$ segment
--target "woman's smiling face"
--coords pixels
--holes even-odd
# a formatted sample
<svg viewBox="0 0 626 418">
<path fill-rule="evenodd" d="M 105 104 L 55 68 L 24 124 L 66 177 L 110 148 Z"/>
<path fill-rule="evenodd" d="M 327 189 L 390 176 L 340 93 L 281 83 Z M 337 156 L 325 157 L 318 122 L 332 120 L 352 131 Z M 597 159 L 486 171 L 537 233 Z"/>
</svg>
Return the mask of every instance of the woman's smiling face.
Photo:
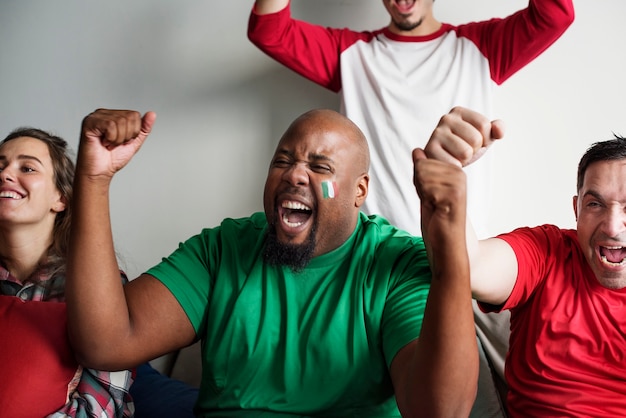
<svg viewBox="0 0 626 418">
<path fill-rule="evenodd" d="M 0 149 L 0 221 L 5 222 L 28 223 L 49 222 L 51 229 L 57 213 L 66 208 L 60 193 L 55 184 L 54 168 L 48 147 L 43 141 L 29 137 L 19 137 L 6 142 Z"/>
</svg>

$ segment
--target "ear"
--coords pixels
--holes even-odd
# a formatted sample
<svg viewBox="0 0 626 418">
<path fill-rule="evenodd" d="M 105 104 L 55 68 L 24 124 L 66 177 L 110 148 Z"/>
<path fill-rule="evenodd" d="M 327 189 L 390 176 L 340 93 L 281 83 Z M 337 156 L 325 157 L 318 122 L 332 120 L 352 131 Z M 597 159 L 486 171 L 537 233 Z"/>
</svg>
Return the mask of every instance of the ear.
<svg viewBox="0 0 626 418">
<path fill-rule="evenodd" d="M 577 222 L 578 218 L 578 209 L 577 205 L 578 201 L 578 197 L 579 196 L 575 195 L 572 200 L 573 200 L 573 208 L 575 216 L 575 219 Z"/>
<path fill-rule="evenodd" d="M 53 203 L 52 207 L 52 211 L 56 213 L 58 213 L 62 212 L 66 209 L 67 205 L 67 201 L 66 198 L 59 193 L 57 200 Z"/>
<path fill-rule="evenodd" d="M 355 207 L 361 207 L 365 201 L 368 193 L 369 179 L 369 174 L 363 174 L 359 179 L 357 186 L 357 191 L 355 201 Z"/>
</svg>

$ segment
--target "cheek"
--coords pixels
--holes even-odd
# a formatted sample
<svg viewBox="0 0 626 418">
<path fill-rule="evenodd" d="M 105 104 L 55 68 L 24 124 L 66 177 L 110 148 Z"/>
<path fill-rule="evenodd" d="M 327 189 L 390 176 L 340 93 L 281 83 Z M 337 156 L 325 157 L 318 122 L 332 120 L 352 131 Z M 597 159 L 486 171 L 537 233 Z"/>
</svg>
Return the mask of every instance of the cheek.
<svg viewBox="0 0 626 418">
<path fill-rule="evenodd" d="M 274 195 L 277 188 L 281 181 L 281 176 L 274 170 L 270 170 L 267 175 L 264 187 L 264 196 L 270 197 Z"/>
<path fill-rule="evenodd" d="M 270 182 L 268 177 L 268 179 L 265 185 L 263 195 L 263 203 L 266 213 L 267 213 L 272 210 L 273 206 L 274 195 L 273 190 L 276 190 L 275 189 Z"/>
<path fill-rule="evenodd" d="M 333 199 L 337 197 L 338 195 L 338 187 L 336 182 L 328 180 L 324 181 L 322 181 L 321 188 L 322 195 L 323 199 Z"/>
<path fill-rule="evenodd" d="M 44 201 L 44 200 L 52 202 L 59 194 L 55 187 L 45 182 L 30 182 L 28 183 L 22 183 L 27 191 L 30 198 L 39 200 Z"/>
<path fill-rule="evenodd" d="M 582 222 L 580 217 L 576 227 L 580 245 L 583 247 L 588 246 L 593 244 L 591 242 L 595 228 L 595 226 L 590 224 L 587 222 Z"/>
</svg>

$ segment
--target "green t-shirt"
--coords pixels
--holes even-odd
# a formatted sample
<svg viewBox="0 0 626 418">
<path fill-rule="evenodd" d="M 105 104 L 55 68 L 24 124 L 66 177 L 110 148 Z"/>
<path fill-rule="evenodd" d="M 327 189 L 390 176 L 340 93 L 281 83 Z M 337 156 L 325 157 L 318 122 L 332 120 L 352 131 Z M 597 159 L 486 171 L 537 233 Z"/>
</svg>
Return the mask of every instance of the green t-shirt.
<svg viewBox="0 0 626 418">
<path fill-rule="evenodd" d="M 200 416 L 263 416 L 399 417 L 388 368 L 399 349 L 419 336 L 430 282 L 430 272 L 422 239 L 392 227 L 382 217 L 361 215 L 354 233 L 340 248 L 313 259 L 302 272 L 294 273 L 291 269 L 265 264 L 262 255 L 267 225 L 264 213 L 256 213 L 249 218 L 224 220 L 219 227 L 204 230 L 184 243 L 172 254 L 148 272 L 166 285 L 184 309 L 202 342 L 203 370 L 199 399 L 196 408 Z"/>
</svg>

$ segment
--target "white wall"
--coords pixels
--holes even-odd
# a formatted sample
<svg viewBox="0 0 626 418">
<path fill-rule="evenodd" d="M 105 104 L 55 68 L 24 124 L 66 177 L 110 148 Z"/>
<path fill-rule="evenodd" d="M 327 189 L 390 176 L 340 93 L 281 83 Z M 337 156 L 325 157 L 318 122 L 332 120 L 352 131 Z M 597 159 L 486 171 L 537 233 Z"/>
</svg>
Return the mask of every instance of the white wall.
<svg viewBox="0 0 626 418">
<path fill-rule="evenodd" d="M 0 137 L 19 125 L 31 125 L 56 132 L 76 147 L 81 118 L 98 107 L 156 110 L 158 118 L 154 133 L 136 158 L 114 180 L 112 213 L 116 243 L 132 278 L 173 250 L 180 241 L 227 216 L 244 216 L 261 209 L 261 196 L 267 165 L 277 139 L 292 119 L 312 107 L 338 107 L 336 96 L 280 67 L 253 47 L 245 36 L 251 1 L 137 0 L 133 1 L 25 0 L 0 3 Z M 610 138 L 613 132 L 626 134 L 623 99 L 626 94 L 624 35 L 618 31 L 626 14 L 626 3 L 622 0 L 576 1 L 577 21 L 551 49 L 497 90 L 497 114 L 508 124 L 508 137 L 497 145 L 499 155 L 497 189 L 501 197 L 493 207 L 493 232 L 524 224 L 555 223 L 567 227 L 574 226 L 570 200 L 575 191 L 575 170 L 580 155 L 591 142 Z M 386 25 L 387 18 L 380 0 L 294 0 L 293 11 L 297 17 L 327 25 L 372 29 Z M 436 0 L 436 15 L 442 20 L 454 23 L 506 15 L 525 6 L 526 0 Z"/>
</svg>

